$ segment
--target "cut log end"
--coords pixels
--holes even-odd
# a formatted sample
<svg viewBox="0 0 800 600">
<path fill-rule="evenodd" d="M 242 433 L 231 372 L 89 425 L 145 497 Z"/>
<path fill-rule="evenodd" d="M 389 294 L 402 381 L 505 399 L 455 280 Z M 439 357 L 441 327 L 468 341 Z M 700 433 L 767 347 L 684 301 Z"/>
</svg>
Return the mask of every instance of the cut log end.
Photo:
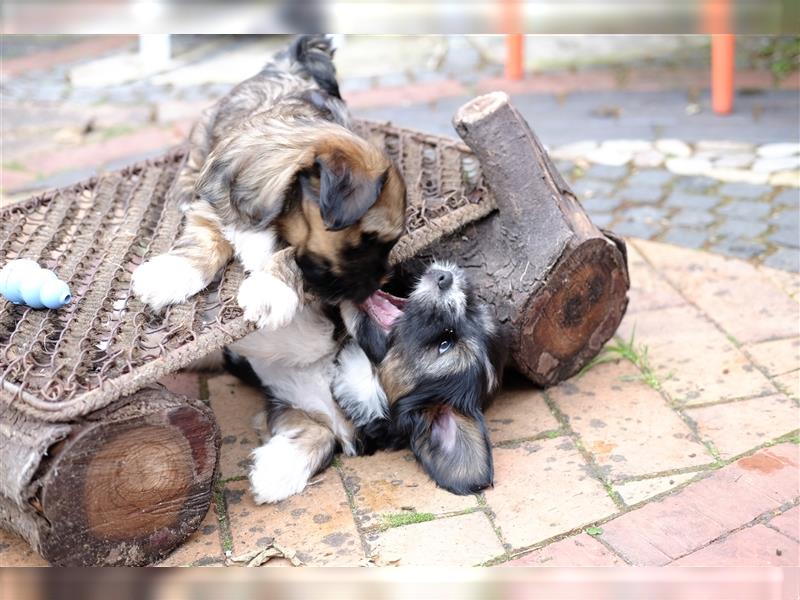
<svg viewBox="0 0 800 600">
<path fill-rule="evenodd" d="M 219 435 L 213 416 L 204 405 L 177 400 L 165 390 L 140 391 L 136 401 L 91 423 L 61 445 L 42 479 L 41 512 L 51 527 L 40 538 L 42 555 L 53 564 L 71 566 L 98 565 L 144 565 L 160 559 L 192 533 L 207 512 L 211 498 Z"/>
<path fill-rule="evenodd" d="M 597 353 L 616 330 L 625 312 L 628 285 L 625 259 L 615 243 L 604 238 L 593 238 L 583 243 L 553 269 L 543 292 L 533 297 L 522 311 L 514 357 L 519 370 L 537 384 L 545 386 L 554 384 L 576 373 Z"/>
<path fill-rule="evenodd" d="M 468 125 L 484 118 L 494 113 L 503 105 L 509 103 L 509 96 L 504 92 L 500 91 L 496 91 L 479 96 L 461 106 L 455 115 L 453 121 L 457 128 L 460 125 Z"/>
</svg>

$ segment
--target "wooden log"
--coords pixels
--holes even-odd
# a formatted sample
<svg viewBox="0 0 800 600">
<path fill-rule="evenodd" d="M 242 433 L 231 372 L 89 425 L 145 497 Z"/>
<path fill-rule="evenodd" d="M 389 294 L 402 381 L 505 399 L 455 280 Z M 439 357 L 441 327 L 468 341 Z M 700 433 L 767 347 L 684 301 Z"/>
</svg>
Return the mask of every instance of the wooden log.
<svg viewBox="0 0 800 600">
<path fill-rule="evenodd" d="M 0 418 L 0 464 L 20 466 L 5 470 L 0 482 L 0 526 L 17 531 L 48 561 L 60 566 L 144 565 L 164 557 L 195 530 L 207 512 L 211 499 L 219 446 L 219 432 L 211 410 L 200 402 L 178 397 L 159 386 L 143 389 L 119 404 L 90 415 L 82 422 L 55 425 L 36 421 L 9 409 Z"/>
<path fill-rule="evenodd" d="M 511 356 L 518 370 L 538 385 L 552 385 L 578 372 L 615 332 L 626 310 L 629 281 L 624 241 L 595 227 L 549 158 L 535 134 L 504 92 L 495 92 L 477 98 L 460 107 L 454 118 L 454 127 L 480 160 L 484 176 L 499 208 L 497 213 L 435 244 L 404 267 L 411 276 L 433 258 L 450 259 L 465 268 L 480 295 L 491 304 L 510 337 Z"/>
</svg>

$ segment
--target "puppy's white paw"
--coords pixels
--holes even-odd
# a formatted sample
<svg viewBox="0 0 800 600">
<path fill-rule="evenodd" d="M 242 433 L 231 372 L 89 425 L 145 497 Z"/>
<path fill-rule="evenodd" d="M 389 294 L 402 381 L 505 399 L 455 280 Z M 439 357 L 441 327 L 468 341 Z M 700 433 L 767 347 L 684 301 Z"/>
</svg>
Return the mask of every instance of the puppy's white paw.
<svg viewBox="0 0 800 600">
<path fill-rule="evenodd" d="M 294 318 L 300 303 L 297 293 L 277 277 L 265 272 L 256 272 L 245 279 L 240 287 L 237 299 L 239 304 L 244 310 L 244 318 L 255 323 L 261 328 L 272 330 L 286 326 Z"/>
<path fill-rule="evenodd" d="M 252 452 L 253 463 L 249 476 L 251 487 L 255 502 L 259 504 L 278 502 L 302 491 L 305 487 L 311 475 L 310 471 L 309 456 L 292 443 L 291 439 L 283 435 L 276 435 L 265 445 L 257 448 Z"/>
<path fill-rule="evenodd" d="M 132 291 L 138 298 L 155 309 L 160 309 L 168 305 L 184 302 L 189 297 L 200 291 L 206 286 L 201 272 L 193 266 L 189 260 L 183 257 L 170 254 L 162 254 L 140 265 L 133 273 L 131 284 Z"/>
</svg>

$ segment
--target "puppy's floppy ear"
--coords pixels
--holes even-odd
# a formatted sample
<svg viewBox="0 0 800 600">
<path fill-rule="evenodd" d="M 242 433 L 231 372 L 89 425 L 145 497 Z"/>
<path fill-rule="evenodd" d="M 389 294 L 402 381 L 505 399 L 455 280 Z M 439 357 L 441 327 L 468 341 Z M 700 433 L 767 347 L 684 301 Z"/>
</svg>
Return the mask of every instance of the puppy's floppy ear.
<svg viewBox="0 0 800 600">
<path fill-rule="evenodd" d="M 319 169 L 319 194 L 315 193 L 307 175 L 301 176 L 300 180 L 305 195 L 318 203 L 323 221 L 329 231 L 338 231 L 354 224 L 375 204 L 385 183 L 388 173 L 384 172 L 376 179 L 371 179 L 365 175 L 354 172 L 345 159 L 324 159 L 319 157 L 314 165 Z"/>
<path fill-rule="evenodd" d="M 430 385 L 423 385 L 395 402 L 391 408 L 392 433 L 395 440 L 395 446 L 399 446 L 398 441 L 407 439 L 412 451 L 423 467 L 439 486 L 453 493 L 463 495 L 475 493 L 491 485 L 493 481 L 493 466 L 490 442 L 484 419 L 479 409 L 464 402 L 454 404 L 441 401 L 439 393 L 431 395 Z"/>
<path fill-rule="evenodd" d="M 420 462 L 425 470 L 436 482 L 439 486 L 453 493 L 463 495 L 475 493 L 491 485 L 493 481 L 493 466 L 490 442 L 484 419 L 480 413 L 471 416 L 461 413 L 449 405 L 440 405 L 428 409 L 417 414 L 414 418 L 414 425 L 410 441 L 411 450 Z"/>
</svg>

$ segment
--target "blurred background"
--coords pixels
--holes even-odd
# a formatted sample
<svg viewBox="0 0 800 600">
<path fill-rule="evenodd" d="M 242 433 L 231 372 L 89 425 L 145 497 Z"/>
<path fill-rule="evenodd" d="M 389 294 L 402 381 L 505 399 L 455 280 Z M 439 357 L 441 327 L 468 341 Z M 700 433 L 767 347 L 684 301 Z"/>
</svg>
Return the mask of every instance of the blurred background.
<svg viewBox="0 0 800 600">
<path fill-rule="evenodd" d="M 711 35 L 555 35 L 519 36 L 515 50 L 506 35 L 336 36 L 337 60 L 343 94 L 356 117 L 383 120 L 429 132 L 455 136 L 450 120 L 457 107 L 475 95 L 498 89 L 506 90 L 553 156 L 597 224 L 624 235 L 701 248 L 791 271 L 800 271 L 798 216 L 800 173 L 800 76 L 800 36 L 739 35 L 731 47 L 734 64 L 730 114 L 718 114 L 712 107 Z M 152 157 L 183 141 L 200 111 L 260 68 L 271 54 L 289 41 L 287 35 L 6 35 L 2 37 L 2 149 L 0 201 L 9 201 Z"/>
</svg>

